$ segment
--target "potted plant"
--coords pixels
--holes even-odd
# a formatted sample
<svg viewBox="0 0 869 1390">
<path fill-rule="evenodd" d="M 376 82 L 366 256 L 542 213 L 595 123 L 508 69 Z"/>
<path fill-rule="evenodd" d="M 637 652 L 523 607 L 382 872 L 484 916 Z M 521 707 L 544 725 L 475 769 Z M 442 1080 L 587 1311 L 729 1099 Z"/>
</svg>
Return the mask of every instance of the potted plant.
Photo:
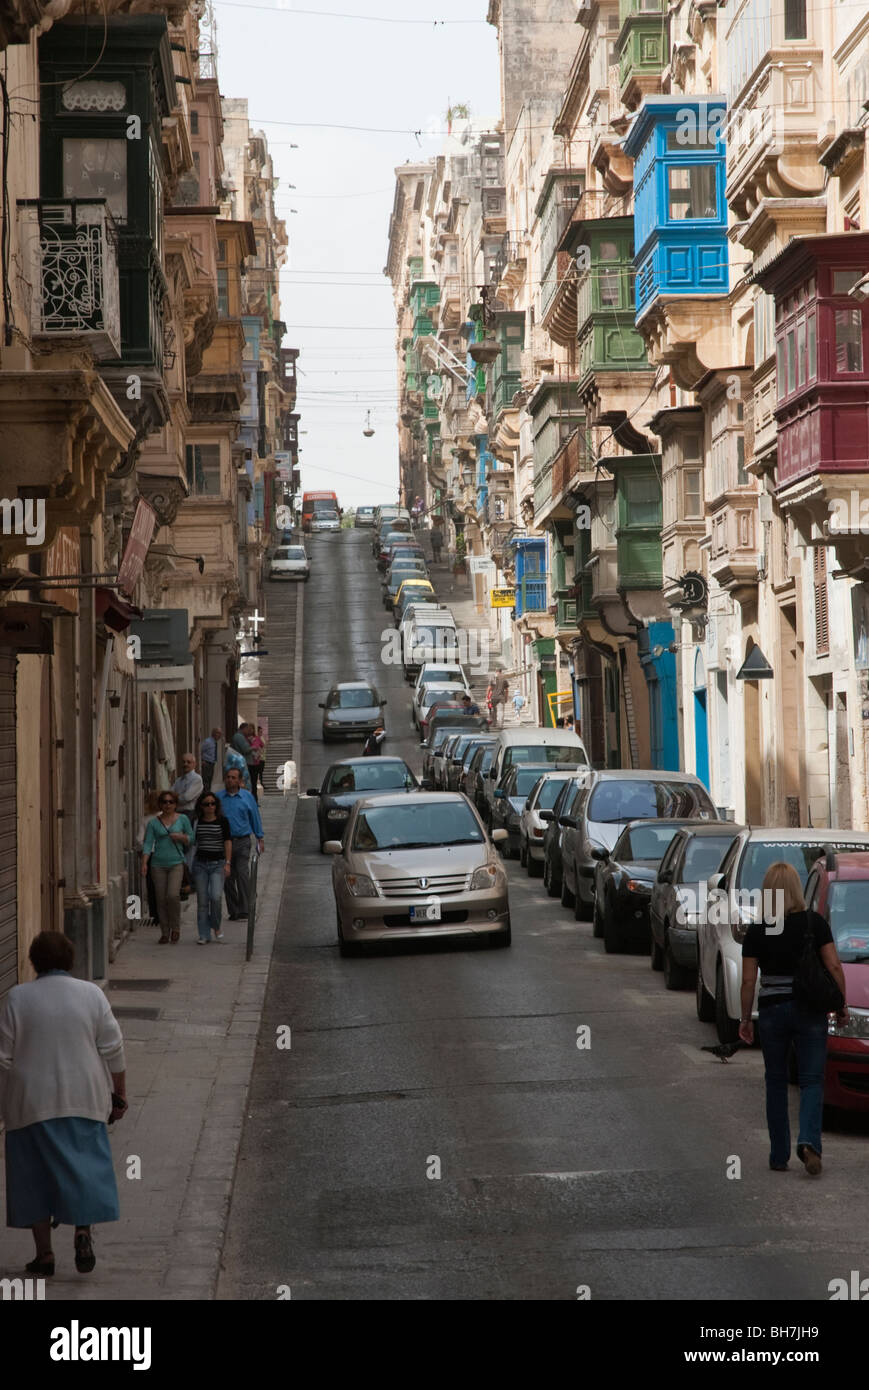
<svg viewBox="0 0 869 1390">
<path fill-rule="evenodd" d="M 459 531 L 456 537 L 456 544 L 455 557 L 453 567 L 453 572 L 456 576 L 466 574 L 466 545 L 464 531 Z"/>
</svg>

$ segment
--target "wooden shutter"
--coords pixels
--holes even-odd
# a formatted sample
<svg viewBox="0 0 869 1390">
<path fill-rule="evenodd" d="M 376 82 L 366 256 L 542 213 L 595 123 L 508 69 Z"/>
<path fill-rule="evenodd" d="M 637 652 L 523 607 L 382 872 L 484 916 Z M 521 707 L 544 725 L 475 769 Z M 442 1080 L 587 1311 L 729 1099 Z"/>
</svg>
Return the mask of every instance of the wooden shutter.
<svg viewBox="0 0 869 1390">
<path fill-rule="evenodd" d="M 819 545 L 813 549 L 813 578 L 814 584 L 816 652 L 818 656 L 829 656 L 829 631 L 826 547 Z"/>
</svg>

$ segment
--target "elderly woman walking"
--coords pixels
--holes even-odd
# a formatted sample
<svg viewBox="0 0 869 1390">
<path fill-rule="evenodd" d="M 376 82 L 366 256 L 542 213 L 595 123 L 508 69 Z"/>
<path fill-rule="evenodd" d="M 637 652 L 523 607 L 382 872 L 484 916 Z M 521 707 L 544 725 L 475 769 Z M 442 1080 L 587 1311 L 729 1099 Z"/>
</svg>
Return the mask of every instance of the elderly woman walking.
<svg viewBox="0 0 869 1390">
<path fill-rule="evenodd" d="M 796 1055 L 800 1091 L 799 1130 L 796 1153 L 810 1177 L 821 1174 L 823 1090 L 827 1043 L 827 1007 L 803 996 L 798 975 L 801 957 L 810 944 L 841 993 L 838 1020 L 847 1020 L 844 974 L 828 921 L 806 907 L 800 876 L 792 865 L 780 860 L 769 867 L 762 884 L 763 920 L 748 927 L 743 943 L 740 1038 L 749 1045 L 755 1040 L 752 1007 L 759 968 L 758 1031 L 765 1066 L 766 1110 L 770 1142 L 769 1169 L 785 1172 L 790 1158 L 791 1140 L 788 1110 L 788 1063 L 792 1046 Z"/>
<path fill-rule="evenodd" d="M 56 1270 L 51 1241 L 51 1225 L 73 1225 L 76 1269 L 86 1274 L 95 1266 L 91 1226 L 119 1219 L 118 1196 L 106 1125 L 126 1112 L 123 1035 L 103 992 L 97 985 L 71 977 L 74 954 L 72 942 L 62 933 L 42 932 L 32 941 L 29 956 L 38 979 L 12 987 L 0 1008 L 0 1111 L 6 1127 L 7 1226 L 33 1229 L 37 1257 L 25 1267 L 29 1273 L 50 1277 Z"/>
</svg>

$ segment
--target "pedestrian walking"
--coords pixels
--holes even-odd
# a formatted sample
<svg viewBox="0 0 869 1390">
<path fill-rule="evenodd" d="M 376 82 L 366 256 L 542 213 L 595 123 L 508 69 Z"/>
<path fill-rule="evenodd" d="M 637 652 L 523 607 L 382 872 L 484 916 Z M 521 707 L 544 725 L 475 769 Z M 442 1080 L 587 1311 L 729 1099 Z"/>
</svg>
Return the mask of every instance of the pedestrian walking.
<svg viewBox="0 0 869 1390">
<path fill-rule="evenodd" d="M 757 1028 L 765 1065 L 766 1111 L 770 1142 L 769 1167 L 777 1172 L 786 1170 L 792 1149 L 788 1110 L 788 1065 L 792 1045 L 796 1055 L 800 1094 L 797 1154 L 811 1177 L 821 1173 L 823 1088 L 827 1041 L 827 1014 L 836 1002 L 807 998 L 800 979 L 803 951 L 816 953 L 842 995 L 836 1018 L 847 1021 L 844 974 L 828 922 L 816 912 L 807 910 L 800 877 L 793 865 L 778 861 L 769 867 L 762 885 L 763 919 L 749 926 L 744 939 L 739 1037 L 750 1046 L 755 1038 L 751 1014 L 759 968 L 760 974 Z"/>
<path fill-rule="evenodd" d="M 379 756 L 382 750 L 382 746 L 386 736 L 385 730 L 381 725 L 368 735 L 364 743 L 362 752 L 363 756 Z"/>
<path fill-rule="evenodd" d="M 229 920 L 241 920 L 247 917 L 249 908 L 249 875 L 250 835 L 255 835 L 259 852 L 264 853 L 264 833 L 257 802 L 250 792 L 241 786 L 239 769 L 231 768 L 226 771 L 224 788 L 217 792 L 221 815 L 225 817 L 229 825 L 231 844 L 230 874 L 225 881 L 225 891 Z"/>
<path fill-rule="evenodd" d="M 182 774 L 172 785 L 171 790 L 177 795 L 179 812 L 191 819 L 204 789 L 203 779 L 196 770 L 195 758 L 192 753 L 185 753 L 182 757 Z"/>
<path fill-rule="evenodd" d="M 148 822 L 151 817 L 156 815 L 159 809 L 159 793 L 156 789 L 146 794 L 145 800 L 144 815 L 140 823 L 136 838 L 136 847 L 141 859 Z M 149 862 L 144 877 L 149 917 L 156 923 L 158 919 L 156 892 L 150 864 Z"/>
<path fill-rule="evenodd" d="M 237 770 L 240 775 L 242 787 L 250 792 L 251 786 L 247 760 L 247 754 L 250 750 L 250 746 L 242 731 L 242 725 L 227 745 L 225 752 L 223 769 L 225 778 L 226 771 Z"/>
<path fill-rule="evenodd" d="M 202 740 L 200 746 L 200 761 L 203 789 L 207 791 L 211 789 L 212 781 L 217 760 L 219 739 L 223 738 L 221 728 L 213 727 L 210 735 Z"/>
<path fill-rule="evenodd" d="M 430 534 L 433 562 L 440 563 L 443 543 L 443 533 L 439 525 L 435 524 L 432 528 Z"/>
<path fill-rule="evenodd" d="M 521 714 L 524 707 L 525 698 L 521 691 L 517 690 L 513 697 L 512 702 L 517 721 L 521 718 Z"/>
<path fill-rule="evenodd" d="M 197 897 L 197 944 L 208 944 L 213 936 L 218 942 L 224 939 L 221 925 L 223 890 L 231 871 L 232 837 L 228 820 L 220 811 L 220 804 L 215 792 L 203 792 L 196 809 L 196 817 L 193 823 L 193 846 L 191 854 L 191 870 Z"/>
<path fill-rule="evenodd" d="M 262 735 L 261 726 L 253 733 L 253 725 L 248 725 L 250 732 L 248 737 L 251 749 L 251 758 L 248 765 L 251 781 L 251 793 L 258 798 L 257 787 L 263 785 L 262 779 L 264 770 L 265 753 L 266 745 Z"/>
<path fill-rule="evenodd" d="M 119 1200 L 106 1124 L 120 1119 L 127 1110 L 123 1037 L 102 988 L 71 976 L 75 948 L 63 933 L 43 931 L 33 939 L 28 955 L 37 979 L 11 987 L 0 1010 L 0 1117 L 5 1125 L 5 1155 L 8 1227 L 32 1229 L 37 1256 L 26 1267 L 28 1273 L 50 1278 L 56 1271 L 51 1239 L 52 1226 L 73 1225 L 75 1266 L 80 1273 L 90 1273 L 95 1266 L 92 1225 L 119 1220 Z"/>
<path fill-rule="evenodd" d="M 177 794 L 170 790 L 160 793 L 158 814 L 150 819 L 147 826 L 143 846 L 142 870 L 146 873 L 150 865 L 156 891 L 157 913 L 161 928 L 160 945 L 168 942 L 177 943 L 180 937 L 180 895 L 187 850 L 192 839 L 192 829 L 188 816 L 179 814 Z"/>
<path fill-rule="evenodd" d="M 503 728 L 504 709 L 508 698 L 509 690 L 508 682 L 503 672 L 498 672 L 495 676 L 492 683 L 492 701 L 493 715 L 498 728 Z"/>
</svg>

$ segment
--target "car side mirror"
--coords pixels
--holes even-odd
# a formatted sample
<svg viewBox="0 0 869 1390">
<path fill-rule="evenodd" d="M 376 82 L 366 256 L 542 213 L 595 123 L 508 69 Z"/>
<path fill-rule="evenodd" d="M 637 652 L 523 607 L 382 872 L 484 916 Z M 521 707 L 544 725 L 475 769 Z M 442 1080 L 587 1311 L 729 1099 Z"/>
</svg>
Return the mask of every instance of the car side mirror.
<svg viewBox="0 0 869 1390">
<path fill-rule="evenodd" d="M 320 793 L 318 789 L 309 788 L 306 795 L 310 797 L 319 797 Z"/>
<path fill-rule="evenodd" d="M 322 709 L 326 709 L 324 708 L 326 707 L 324 702 L 318 702 L 318 707 Z"/>
<path fill-rule="evenodd" d="M 554 815 L 552 810 L 539 810 L 538 814 L 541 821 L 551 823 L 554 819 Z"/>
<path fill-rule="evenodd" d="M 509 832 L 505 829 L 500 827 L 493 830 L 491 836 L 492 841 L 497 844 L 506 840 L 509 836 Z"/>
<path fill-rule="evenodd" d="M 335 855 L 341 853 L 342 849 L 342 845 L 341 841 L 335 840 L 329 840 L 324 843 L 323 848 L 323 853 Z"/>
<path fill-rule="evenodd" d="M 657 877 L 657 881 L 662 884 L 672 884 L 673 880 L 672 871 L 668 869 L 659 871 Z"/>
<path fill-rule="evenodd" d="M 724 886 L 724 875 L 720 873 L 716 873 L 708 877 L 707 884 L 707 889 L 710 891 L 718 890 Z"/>
<path fill-rule="evenodd" d="M 419 785 L 420 785 L 421 789 L 429 791 L 433 789 L 433 784 L 431 778 L 422 778 Z"/>
<path fill-rule="evenodd" d="M 595 846 L 591 848 L 591 858 L 598 861 L 605 862 L 609 859 L 609 851 L 604 848 Z M 575 821 L 571 819 L 570 823 L 575 825 Z"/>
<path fill-rule="evenodd" d="M 381 706 L 381 707 L 386 705 L 388 703 L 387 699 L 383 699 L 379 702 Z"/>
<path fill-rule="evenodd" d="M 577 822 L 575 818 L 571 816 L 562 816 L 559 821 L 559 824 L 564 827 L 576 828 Z"/>
</svg>

